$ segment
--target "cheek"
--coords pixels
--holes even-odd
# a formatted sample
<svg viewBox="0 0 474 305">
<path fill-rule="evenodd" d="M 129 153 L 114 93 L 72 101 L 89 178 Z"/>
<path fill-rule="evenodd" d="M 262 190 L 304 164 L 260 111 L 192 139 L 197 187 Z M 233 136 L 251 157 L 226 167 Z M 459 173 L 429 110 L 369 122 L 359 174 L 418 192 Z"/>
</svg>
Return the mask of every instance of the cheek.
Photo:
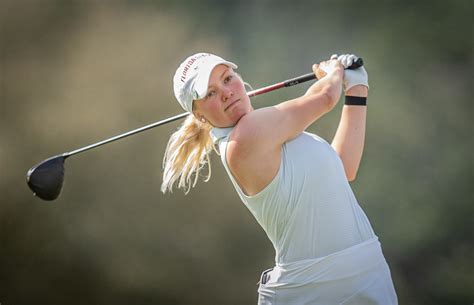
<svg viewBox="0 0 474 305">
<path fill-rule="evenodd" d="M 240 93 L 246 93 L 245 87 L 242 81 L 238 81 L 238 83 L 237 81 L 234 87 L 235 88 L 234 90 L 238 91 Z"/>
<path fill-rule="evenodd" d="M 208 111 L 213 114 L 215 115 L 220 113 L 221 110 L 220 107 L 219 103 L 216 101 L 214 101 L 208 104 Z"/>
<path fill-rule="evenodd" d="M 201 109 L 205 117 L 216 123 L 220 122 L 221 117 L 223 116 L 221 107 L 217 101 L 210 101 L 204 105 Z"/>
</svg>

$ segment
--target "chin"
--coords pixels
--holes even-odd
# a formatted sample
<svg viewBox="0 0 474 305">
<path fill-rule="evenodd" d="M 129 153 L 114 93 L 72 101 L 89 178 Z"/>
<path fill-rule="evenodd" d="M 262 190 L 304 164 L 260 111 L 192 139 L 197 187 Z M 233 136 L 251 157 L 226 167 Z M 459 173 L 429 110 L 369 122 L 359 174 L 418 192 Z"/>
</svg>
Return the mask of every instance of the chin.
<svg viewBox="0 0 474 305">
<path fill-rule="evenodd" d="M 234 117 L 233 119 L 234 123 L 235 126 L 241 118 L 245 116 L 248 112 L 247 110 L 247 112 L 241 111 L 239 111 Z"/>
</svg>

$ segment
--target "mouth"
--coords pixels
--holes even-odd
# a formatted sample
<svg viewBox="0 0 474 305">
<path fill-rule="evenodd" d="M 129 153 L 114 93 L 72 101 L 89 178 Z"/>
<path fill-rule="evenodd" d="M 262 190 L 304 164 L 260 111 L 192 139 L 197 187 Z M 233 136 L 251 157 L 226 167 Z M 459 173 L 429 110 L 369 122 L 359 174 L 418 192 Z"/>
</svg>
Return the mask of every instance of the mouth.
<svg viewBox="0 0 474 305">
<path fill-rule="evenodd" d="M 230 103 L 224 110 L 225 111 L 226 111 L 233 105 L 240 101 L 240 99 L 238 99 L 235 101 Z"/>
</svg>

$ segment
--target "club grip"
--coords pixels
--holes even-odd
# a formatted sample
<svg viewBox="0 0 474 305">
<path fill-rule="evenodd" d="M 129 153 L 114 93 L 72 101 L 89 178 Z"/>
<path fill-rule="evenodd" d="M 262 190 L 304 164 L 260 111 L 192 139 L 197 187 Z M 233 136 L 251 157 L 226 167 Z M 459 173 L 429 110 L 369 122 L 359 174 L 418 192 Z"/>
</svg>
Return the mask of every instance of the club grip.
<svg viewBox="0 0 474 305">
<path fill-rule="evenodd" d="M 290 79 L 287 80 L 279 84 L 276 85 L 280 85 L 274 88 L 271 85 L 265 92 L 261 92 L 263 93 L 275 90 L 280 88 L 284 86 L 284 87 L 288 87 L 292 86 L 305 82 L 316 79 L 316 75 L 313 73 L 307 73 L 309 74 L 301 75 L 301 76 Z M 346 69 L 356 69 L 362 66 L 363 66 L 364 63 L 362 58 L 358 58 L 357 60 L 352 63 L 353 64 Z M 256 93 L 260 95 L 260 92 Z"/>
<path fill-rule="evenodd" d="M 363 66 L 364 63 L 362 58 L 358 58 L 357 60 L 352 63 L 353 64 L 346 69 L 356 69 L 362 66 Z"/>
</svg>

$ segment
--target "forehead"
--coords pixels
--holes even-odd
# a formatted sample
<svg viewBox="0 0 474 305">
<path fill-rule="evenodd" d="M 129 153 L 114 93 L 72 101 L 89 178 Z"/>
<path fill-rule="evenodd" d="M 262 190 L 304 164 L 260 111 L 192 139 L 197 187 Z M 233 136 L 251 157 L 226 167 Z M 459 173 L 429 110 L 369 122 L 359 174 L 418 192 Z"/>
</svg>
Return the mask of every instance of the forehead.
<svg viewBox="0 0 474 305">
<path fill-rule="evenodd" d="M 230 71 L 233 69 L 223 64 L 218 64 L 212 71 L 209 80 L 209 84 L 210 86 L 213 81 L 219 81 L 222 76 L 228 71 Z"/>
</svg>

